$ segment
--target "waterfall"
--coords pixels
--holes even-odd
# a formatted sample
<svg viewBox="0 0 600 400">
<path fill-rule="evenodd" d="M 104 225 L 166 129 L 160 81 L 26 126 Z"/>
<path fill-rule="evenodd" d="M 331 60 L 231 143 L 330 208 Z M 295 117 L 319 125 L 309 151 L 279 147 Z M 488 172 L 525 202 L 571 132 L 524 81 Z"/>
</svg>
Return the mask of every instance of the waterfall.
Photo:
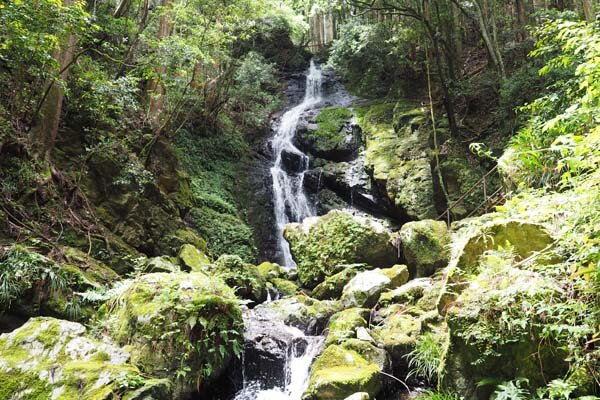
<svg viewBox="0 0 600 400">
<path fill-rule="evenodd" d="M 295 264 L 291 256 L 289 245 L 283 237 L 283 227 L 290 222 L 299 222 L 308 217 L 313 216 L 315 212 L 306 195 L 303 186 L 305 173 L 309 166 L 309 158 L 292 143 L 295 135 L 298 122 L 303 113 L 321 102 L 322 98 L 322 76 L 321 71 L 315 63 L 311 60 L 309 71 L 306 78 L 306 89 L 303 101 L 283 114 L 271 142 L 271 146 L 274 156 L 274 163 L 270 170 L 272 178 L 276 232 L 282 264 L 286 267 L 294 267 Z M 286 153 L 301 160 L 301 166 L 300 171 L 286 171 L 283 158 Z"/>
<path fill-rule="evenodd" d="M 244 352 L 242 364 L 243 389 L 235 395 L 234 400 L 301 400 L 302 394 L 307 388 L 310 375 L 310 368 L 313 361 L 323 348 L 325 337 L 305 335 L 300 329 L 286 325 L 280 318 L 271 313 L 267 313 L 266 317 L 258 317 L 251 310 L 245 316 L 247 327 L 245 337 L 261 349 L 263 345 L 272 350 L 276 346 L 275 352 L 279 354 L 280 350 L 286 355 L 278 360 L 278 366 L 273 366 L 271 356 L 262 354 L 267 359 L 258 365 L 249 361 Z M 276 383 L 270 382 L 265 377 L 264 373 L 270 378 L 282 371 L 282 379 Z M 266 368 L 261 374 L 260 368 Z M 276 367 L 277 371 L 269 370 Z M 252 355 L 256 357 L 256 352 Z"/>
</svg>

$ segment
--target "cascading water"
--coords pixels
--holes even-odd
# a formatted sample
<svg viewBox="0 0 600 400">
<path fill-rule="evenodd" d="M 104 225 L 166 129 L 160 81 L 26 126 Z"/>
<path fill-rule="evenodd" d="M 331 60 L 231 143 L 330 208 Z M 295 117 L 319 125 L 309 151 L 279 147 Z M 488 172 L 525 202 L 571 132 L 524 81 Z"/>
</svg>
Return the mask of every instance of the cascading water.
<svg viewBox="0 0 600 400">
<path fill-rule="evenodd" d="M 283 237 L 283 227 L 290 222 L 298 222 L 307 217 L 313 216 L 315 212 L 306 195 L 303 186 L 305 173 L 309 166 L 309 158 L 293 144 L 293 139 L 296 133 L 297 125 L 302 114 L 322 101 L 322 78 L 321 69 L 311 60 L 309 72 L 306 79 L 306 89 L 303 101 L 283 114 L 271 143 L 274 156 L 274 163 L 270 170 L 272 177 L 274 200 L 274 207 L 276 223 L 276 232 L 282 264 L 286 267 L 296 266 L 291 256 L 289 245 Z M 286 153 L 301 160 L 300 168 L 294 172 L 287 171 L 284 164 L 284 157 Z"/>
<path fill-rule="evenodd" d="M 300 400 L 307 386 L 312 362 L 322 349 L 325 337 L 305 335 L 300 329 L 286 325 L 275 313 L 267 312 L 261 316 L 256 314 L 253 310 L 249 310 L 245 316 L 246 326 L 246 339 L 257 347 L 251 348 L 254 352 L 251 358 L 256 359 L 259 352 L 265 359 L 258 365 L 254 364 L 246 356 L 242 357 L 243 361 L 243 388 L 235 395 L 234 400 Z M 276 358 L 272 354 L 266 355 L 263 351 L 270 351 L 276 353 Z M 263 371 L 259 369 L 270 366 Z M 273 359 L 277 359 L 274 366 Z M 279 373 L 282 377 L 276 377 Z"/>
</svg>

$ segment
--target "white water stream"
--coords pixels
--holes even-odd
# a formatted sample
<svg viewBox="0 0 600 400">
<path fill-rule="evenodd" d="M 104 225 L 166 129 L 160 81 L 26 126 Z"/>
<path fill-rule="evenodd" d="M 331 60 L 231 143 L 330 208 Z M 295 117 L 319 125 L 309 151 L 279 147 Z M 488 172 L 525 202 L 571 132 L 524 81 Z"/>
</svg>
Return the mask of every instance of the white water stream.
<svg viewBox="0 0 600 400">
<path fill-rule="evenodd" d="M 283 237 L 283 229 L 286 224 L 292 222 L 299 222 L 308 217 L 315 215 L 314 207 L 310 203 L 303 189 L 305 171 L 308 169 L 309 160 L 308 156 L 298 149 L 293 142 L 299 120 L 302 114 L 322 101 L 322 77 L 321 70 L 312 60 L 306 80 L 306 89 L 303 101 L 283 114 L 280 120 L 276 132 L 271 141 L 271 147 L 276 160 L 270 170 L 272 178 L 278 246 L 282 256 L 282 264 L 289 268 L 295 266 L 288 243 Z M 282 156 L 285 151 L 301 158 L 303 163 L 302 171 L 297 173 L 290 173 L 285 170 Z"/>
</svg>

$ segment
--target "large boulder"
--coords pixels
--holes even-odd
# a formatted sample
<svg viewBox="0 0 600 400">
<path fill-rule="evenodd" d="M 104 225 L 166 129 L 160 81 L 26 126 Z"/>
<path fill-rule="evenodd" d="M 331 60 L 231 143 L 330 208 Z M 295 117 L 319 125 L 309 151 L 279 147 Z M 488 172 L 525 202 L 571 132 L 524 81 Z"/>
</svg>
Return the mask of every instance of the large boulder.
<svg viewBox="0 0 600 400">
<path fill-rule="evenodd" d="M 367 264 L 351 264 L 346 266 L 339 266 L 335 269 L 342 268 L 341 272 L 328 277 L 313 289 L 312 293 L 312 297 L 322 300 L 339 298 L 342 294 L 344 286 L 357 274 L 362 270 L 367 268 Z"/>
<path fill-rule="evenodd" d="M 173 380 L 175 395 L 183 397 L 195 391 L 197 381 L 205 381 L 216 377 L 224 370 L 231 358 L 240 349 L 243 329 L 242 314 L 233 290 L 221 280 L 201 273 L 155 273 L 141 276 L 132 281 L 118 297 L 108 302 L 101 310 L 100 321 L 106 332 L 120 345 L 128 345 L 136 349 L 132 356 L 132 361 L 143 373 Z M 186 379 L 180 379 L 183 372 Z"/>
<path fill-rule="evenodd" d="M 221 255 L 213 264 L 205 265 L 202 269 L 205 273 L 218 276 L 225 281 L 226 284 L 235 289 L 236 293 L 239 297 L 253 301 L 255 303 L 260 303 L 267 299 L 268 294 L 267 287 L 267 283 L 259 269 L 255 266 L 245 262 L 237 255 Z"/>
<path fill-rule="evenodd" d="M 489 399 L 491 387 L 479 387 L 478 382 L 485 378 L 493 377 L 501 381 L 507 381 L 519 378 L 526 378 L 532 391 L 554 379 L 563 377 L 568 369 L 565 352 L 552 336 L 548 337 L 544 330 L 548 323 L 544 314 L 553 305 L 565 301 L 561 288 L 557 283 L 539 273 L 512 267 L 504 262 L 498 268 L 496 255 L 489 255 L 488 269 L 483 272 L 448 306 L 446 319 L 449 329 L 449 346 L 443 362 L 444 372 L 444 385 L 469 399 Z"/>
<path fill-rule="evenodd" d="M 383 306 L 400 303 L 405 304 L 413 304 L 422 299 L 425 294 L 433 290 L 434 286 L 433 282 L 431 278 L 418 278 L 412 280 L 401 286 L 383 293 L 380 297 L 379 302 Z"/>
<path fill-rule="evenodd" d="M 255 313 L 260 314 L 272 315 L 274 313 L 287 325 L 297 328 L 310 335 L 320 335 L 326 327 L 330 317 L 341 309 L 341 304 L 337 301 L 320 301 L 298 293 L 297 295 L 262 304 L 254 308 Z"/>
<path fill-rule="evenodd" d="M 362 272 L 358 274 L 344 287 L 341 300 L 342 304 L 346 307 L 373 307 L 377 302 L 381 293 L 385 290 L 395 288 L 402 285 L 408 281 L 409 274 L 406 265 L 397 265 L 386 269 L 378 269 Z"/>
<path fill-rule="evenodd" d="M 448 264 L 450 253 L 450 235 L 445 222 L 441 221 L 427 220 L 411 222 L 404 224 L 399 233 L 403 253 L 407 263 L 411 271 L 411 275 L 418 278 L 432 275 L 435 271 L 446 266 Z"/>
<path fill-rule="evenodd" d="M 407 355 L 414 349 L 418 339 L 422 332 L 422 322 L 420 318 L 408 312 L 405 306 L 395 304 L 383 309 L 378 312 L 377 320 L 378 324 L 373 330 L 373 336 L 378 342 L 382 344 L 385 350 L 390 354 L 395 371 L 401 373 L 407 373 Z"/>
<path fill-rule="evenodd" d="M 365 216 L 361 216 L 340 211 L 333 211 L 322 217 L 307 218 L 300 224 L 288 224 L 284 231 L 285 238 L 289 241 L 291 250 L 298 267 L 298 277 L 302 285 L 311 288 L 315 286 L 325 278 L 339 272 L 337 267 L 342 264 L 353 263 L 365 263 L 374 267 L 385 267 L 394 264 L 397 259 L 397 250 L 392 244 L 390 233 L 380 221 Z"/>
<path fill-rule="evenodd" d="M 207 255 L 203 252 L 194 246 L 190 244 L 184 244 L 180 249 L 178 255 L 182 265 L 188 269 L 197 272 L 202 270 L 203 266 L 210 264 L 211 261 Z"/>
<path fill-rule="evenodd" d="M 368 361 L 356 351 L 347 349 L 338 345 L 331 345 L 325 349 L 321 355 L 313 364 L 311 371 L 308 387 L 302 397 L 303 400 L 342 400 L 359 391 L 367 392 L 374 397 L 381 391 L 381 379 L 380 370 L 377 364 Z"/>
<path fill-rule="evenodd" d="M 10 333 L 0 335 L 0 399 L 52 399 L 63 400 L 79 398 L 107 400 L 117 397 L 132 400 L 172 398 L 168 381 L 148 378 L 143 376 L 139 369 L 129 362 L 129 353 L 108 340 L 98 341 L 88 335 L 84 326 L 78 323 L 50 318 L 32 318 L 23 326 Z"/>
</svg>

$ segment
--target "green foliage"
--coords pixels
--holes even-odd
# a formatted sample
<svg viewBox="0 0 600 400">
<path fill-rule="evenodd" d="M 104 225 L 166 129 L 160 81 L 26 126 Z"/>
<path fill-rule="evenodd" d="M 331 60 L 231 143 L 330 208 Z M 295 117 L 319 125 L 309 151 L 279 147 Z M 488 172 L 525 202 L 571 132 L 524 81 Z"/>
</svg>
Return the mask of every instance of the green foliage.
<svg viewBox="0 0 600 400">
<path fill-rule="evenodd" d="M 399 73 L 410 68 L 410 64 L 406 56 L 408 52 L 408 39 L 414 35 L 414 31 L 404 24 L 369 23 L 360 19 L 353 18 L 339 27 L 339 38 L 331 44 L 328 66 L 333 68 L 347 80 L 349 88 L 360 95 L 376 97 L 390 93 L 395 94 L 395 88 L 403 82 Z"/>
<path fill-rule="evenodd" d="M 443 343 L 440 343 L 440 337 L 432 332 L 428 332 L 418 338 L 414 349 L 405 357 L 409 360 L 408 365 L 409 372 L 407 378 L 414 377 L 421 377 L 430 383 L 434 383 L 440 373 L 440 367 L 443 357 Z"/>
<path fill-rule="evenodd" d="M 269 63 L 258 53 L 252 51 L 246 54 L 236 72 L 234 78 L 234 84 L 230 92 L 230 99 L 229 106 L 231 110 L 239 128 L 246 132 L 255 132 L 264 127 L 268 120 L 268 118 L 281 104 L 277 89 L 276 71 L 274 65 Z"/>
<path fill-rule="evenodd" d="M 56 264 L 39 254 L 18 245 L 14 245 L 6 250 L 0 257 L 0 311 L 5 311 L 10 308 L 12 303 L 22 299 L 29 290 L 33 291 L 33 300 L 39 303 L 73 292 L 71 287 L 75 282 L 75 278 Z"/>
<path fill-rule="evenodd" d="M 443 391 L 427 391 L 419 395 L 415 398 L 418 400 L 463 400 L 463 397 L 460 397 L 459 395 Z"/>
<path fill-rule="evenodd" d="M 528 380 L 523 378 L 518 378 L 513 381 L 503 382 L 498 385 L 491 398 L 493 400 L 526 400 L 531 398 L 530 393 L 524 386 L 528 384 Z"/>
<path fill-rule="evenodd" d="M 521 109 L 529 116 L 529 122 L 512 140 L 509 150 L 501 160 L 501 164 L 509 179 L 521 186 L 560 185 L 573 185 L 577 176 L 584 175 L 597 168 L 600 157 L 599 147 L 600 128 L 598 127 L 600 111 L 600 74 L 597 65 L 597 60 L 600 55 L 600 32 L 597 25 L 564 20 L 549 21 L 534 32 L 537 39 L 536 47 L 531 56 L 543 59 L 546 63 L 540 71 L 541 75 L 552 75 L 553 81 L 546 94 Z"/>
</svg>

